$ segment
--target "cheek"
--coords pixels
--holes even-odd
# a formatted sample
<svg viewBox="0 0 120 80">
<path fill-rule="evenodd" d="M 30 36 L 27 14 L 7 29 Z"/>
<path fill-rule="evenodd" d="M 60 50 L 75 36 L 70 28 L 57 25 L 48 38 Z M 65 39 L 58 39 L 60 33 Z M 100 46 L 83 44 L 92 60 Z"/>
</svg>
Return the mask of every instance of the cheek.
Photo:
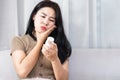
<svg viewBox="0 0 120 80">
<path fill-rule="evenodd" d="M 39 22 L 35 20 L 34 23 L 35 31 L 38 31 L 40 27 L 40 22 Z"/>
<path fill-rule="evenodd" d="M 34 26 L 35 28 L 39 28 L 40 26 L 41 21 L 39 20 L 35 20 L 34 22 Z"/>
<path fill-rule="evenodd" d="M 37 23 L 34 21 L 35 32 L 38 28 Z"/>
</svg>

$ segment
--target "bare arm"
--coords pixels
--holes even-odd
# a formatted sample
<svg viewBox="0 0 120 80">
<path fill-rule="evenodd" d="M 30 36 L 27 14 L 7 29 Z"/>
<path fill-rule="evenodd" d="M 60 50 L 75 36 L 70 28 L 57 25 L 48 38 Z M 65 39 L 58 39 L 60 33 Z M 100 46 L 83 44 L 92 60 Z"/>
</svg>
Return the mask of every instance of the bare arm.
<svg viewBox="0 0 120 80">
<path fill-rule="evenodd" d="M 64 64 L 61 64 L 59 59 L 56 59 L 56 60 L 52 62 L 52 64 L 54 72 L 56 79 L 57 80 L 68 80 L 68 60 L 65 61 Z"/>
<path fill-rule="evenodd" d="M 64 64 L 61 64 L 60 59 L 58 57 L 58 49 L 56 43 L 53 43 L 49 42 L 50 47 L 48 47 L 48 46 L 44 44 L 42 50 L 43 53 L 46 58 L 50 61 L 51 61 L 52 65 L 56 80 L 68 80 L 68 60 L 65 61 Z"/>
<path fill-rule="evenodd" d="M 27 56 L 24 51 L 20 50 L 17 50 L 12 53 L 13 62 L 15 66 L 17 73 L 19 76 L 19 77 L 23 78 L 27 77 L 27 76 L 31 71 L 35 65 L 37 61 L 39 56 L 39 52 L 41 51 L 41 47 L 42 47 L 44 41 L 49 34 L 54 30 L 55 26 L 52 27 L 48 30 L 42 33 L 36 32 L 37 44 L 35 46 Z"/>
<path fill-rule="evenodd" d="M 41 44 L 38 45 L 38 44 L 32 49 L 30 53 L 26 56 L 24 51 L 20 50 L 17 50 L 12 53 L 13 62 L 18 75 L 19 75 L 19 77 L 23 78 L 27 77 L 27 76 L 33 68 L 35 65 L 38 59 L 40 50 L 42 46 L 42 41 Z"/>
</svg>

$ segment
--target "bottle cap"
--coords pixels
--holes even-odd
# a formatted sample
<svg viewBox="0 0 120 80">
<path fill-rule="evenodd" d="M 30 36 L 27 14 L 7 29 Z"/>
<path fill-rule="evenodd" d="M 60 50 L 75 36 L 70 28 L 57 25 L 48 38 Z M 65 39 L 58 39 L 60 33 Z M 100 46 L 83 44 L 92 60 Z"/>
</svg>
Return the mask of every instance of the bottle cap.
<svg viewBox="0 0 120 80">
<path fill-rule="evenodd" d="M 53 42 L 54 42 L 54 38 L 52 37 L 48 37 L 45 43 L 45 45 L 49 46 L 49 45 L 48 41 Z"/>
</svg>

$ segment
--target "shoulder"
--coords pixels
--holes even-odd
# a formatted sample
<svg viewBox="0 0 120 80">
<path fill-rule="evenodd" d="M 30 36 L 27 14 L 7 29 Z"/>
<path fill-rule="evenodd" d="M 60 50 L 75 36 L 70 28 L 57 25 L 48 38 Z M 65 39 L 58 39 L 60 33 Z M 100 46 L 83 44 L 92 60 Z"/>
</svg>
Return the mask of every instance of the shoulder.
<svg viewBox="0 0 120 80">
<path fill-rule="evenodd" d="M 11 52 L 14 52 L 16 50 L 21 50 L 26 51 L 26 49 L 29 45 L 30 43 L 30 39 L 31 39 L 29 35 L 25 35 L 21 36 L 17 36 L 13 37 L 13 38 L 11 42 Z"/>
<path fill-rule="evenodd" d="M 25 35 L 21 36 L 17 36 L 13 37 L 12 41 L 13 43 L 18 42 L 23 42 L 23 43 L 29 40 L 30 38 L 30 36 L 28 35 Z"/>
<path fill-rule="evenodd" d="M 29 35 L 25 35 L 21 36 L 17 36 L 13 37 L 12 41 L 11 42 L 11 47 L 13 47 L 14 48 L 19 46 L 20 47 L 26 47 L 26 46 L 29 42 Z"/>
</svg>

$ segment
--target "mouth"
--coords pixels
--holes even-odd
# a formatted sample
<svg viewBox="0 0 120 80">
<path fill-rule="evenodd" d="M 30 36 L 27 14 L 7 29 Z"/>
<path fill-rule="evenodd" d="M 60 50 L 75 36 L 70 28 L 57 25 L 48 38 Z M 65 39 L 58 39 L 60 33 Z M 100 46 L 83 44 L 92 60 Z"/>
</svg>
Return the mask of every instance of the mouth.
<svg viewBox="0 0 120 80">
<path fill-rule="evenodd" d="M 44 26 L 41 26 L 41 29 L 45 31 L 48 29 Z"/>
</svg>

